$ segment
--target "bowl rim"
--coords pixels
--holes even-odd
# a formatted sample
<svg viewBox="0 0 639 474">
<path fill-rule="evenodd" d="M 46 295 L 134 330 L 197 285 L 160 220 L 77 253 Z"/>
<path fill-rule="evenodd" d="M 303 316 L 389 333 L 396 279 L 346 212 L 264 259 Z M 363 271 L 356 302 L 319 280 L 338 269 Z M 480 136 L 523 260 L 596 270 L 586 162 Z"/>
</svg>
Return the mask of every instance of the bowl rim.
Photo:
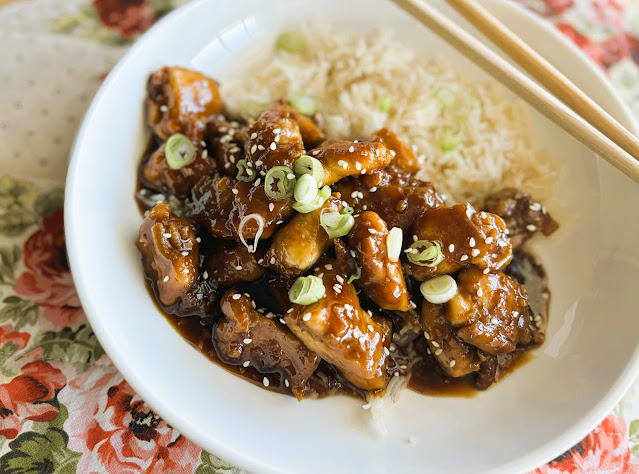
<svg viewBox="0 0 639 474">
<path fill-rule="evenodd" d="M 74 218 L 74 203 L 76 199 L 74 183 L 78 178 L 78 169 L 85 136 L 92 127 L 95 114 L 123 71 L 129 67 L 134 57 L 151 41 L 172 23 L 179 21 L 211 0 L 193 0 L 162 18 L 134 44 L 111 71 L 92 101 L 85 115 L 72 145 L 67 175 L 64 208 L 65 233 L 69 263 L 77 292 L 88 320 L 100 343 L 115 366 L 129 384 L 151 408 L 172 426 L 199 446 L 238 467 L 257 472 L 277 472 L 277 468 L 246 455 L 240 450 L 226 443 L 222 437 L 203 438 L 187 424 L 183 423 L 179 413 L 163 402 L 161 396 L 157 395 L 127 363 L 126 355 L 116 349 L 106 324 L 108 318 L 98 317 L 100 310 L 94 303 L 91 289 L 87 284 L 88 278 L 81 278 L 82 264 L 75 250 L 78 224 Z M 621 399 L 639 373 L 639 345 L 631 361 L 621 373 L 616 382 L 591 410 L 552 442 L 532 450 L 528 454 L 497 469 L 493 472 L 510 472 L 531 470 L 563 453 L 575 445 L 604 419 Z M 613 105 L 619 109 L 618 113 L 610 112 L 616 119 L 625 124 L 632 133 L 639 134 L 639 124 L 628 106 L 620 97 L 603 71 L 577 47 L 542 18 L 518 4 L 496 0 L 490 0 L 490 4 L 499 2 L 500 7 L 542 28 L 547 35 L 560 42 L 570 50 L 575 59 L 585 65 L 596 78 L 609 97 L 606 107 Z"/>
</svg>

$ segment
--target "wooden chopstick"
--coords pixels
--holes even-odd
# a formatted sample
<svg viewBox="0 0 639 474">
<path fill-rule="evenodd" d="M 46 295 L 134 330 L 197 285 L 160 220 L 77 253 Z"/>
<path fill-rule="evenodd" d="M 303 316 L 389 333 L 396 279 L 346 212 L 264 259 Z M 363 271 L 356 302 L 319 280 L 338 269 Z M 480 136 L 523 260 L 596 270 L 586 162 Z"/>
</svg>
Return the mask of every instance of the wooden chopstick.
<svg viewBox="0 0 639 474">
<path fill-rule="evenodd" d="M 443 15 L 433 7 L 419 0 L 392 0 L 398 5 L 442 38 L 488 73 L 526 101 L 537 110 L 639 184 L 639 162 L 609 138 L 539 85 L 504 59 Z"/>
<path fill-rule="evenodd" d="M 636 159 L 639 160 L 639 139 L 620 124 L 578 87 L 483 7 L 475 0 L 446 0 L 452 7 L 521 67 L 544 86 L 553 94 Z"/>
</svg>

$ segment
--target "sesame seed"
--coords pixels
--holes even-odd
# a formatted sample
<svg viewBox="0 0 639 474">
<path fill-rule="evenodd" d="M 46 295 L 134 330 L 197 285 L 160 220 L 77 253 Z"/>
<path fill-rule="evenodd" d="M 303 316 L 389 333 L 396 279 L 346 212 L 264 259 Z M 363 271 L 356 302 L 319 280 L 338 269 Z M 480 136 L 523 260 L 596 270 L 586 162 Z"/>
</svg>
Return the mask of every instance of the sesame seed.
<svg viewBox="0 0 639 474">
<path fill-rule="evenodd" d="M 491 244 L 493 242 L 494 238 L 491 236 L 490 236 L 486 238 L 485 241 L 486 244 Z"/>
<path fill-rule="evenodd" d="M 395 157 L 396 156 L 396 152 L 394 150 L 390 150 L 390 153 L 392 157 Z"/>
<path fill-rule="evenodd" d="M 353 310 L 353 306 L 349 304 L 345 304 L 344 307 L 347 310 L 351 311 Z"/>
<path fill-rule="evenodd" d="M 451 360 L 449 363 L 449 365 L 451 368 L 455 366 L 456 362 L 455 360 Z"/>
<path fill-rule="evenodd" d="M 373 314 L 371 310 L 367 310 L 367 314 L 368 313 L 370 317 L 373 317 Z"/>
<path fill-rule="evenodd" d="M 503 229 L 505 230 L 503 231 L 505 235 L 509 235 L 510 233 L 510 231 L 506 228 L 507 229 Z"/>
<path fill-rule="evenodd" d="M 208 271 L 205 270 L 203 273 L 203 277 L 205 280 L 208 279 Z"/>
<path fill-rule="evenodd" d="M 240 148 L 236 146 L 233 147 L 228 150 L 232 153 L 235 153 L 240 151 Z"/>
<path fill-rule="evenodd" d="M 250 139 L 256 139 L 258 135 L 257 134 L 256 132 L 253 132 L 250 137 Z"/>
<path fill-rule="evenodd" d="M 469 246 L 471 247 L 475 247 L 476 243 L 475 239 L 472 236 L 469 240 Z"/>
<path fill-rule="evenodd" d="M 368 232 L 374 235 L 378 233 L 377 232 L 375 229 L 370 228 L 366 229 L 368 230 Z"/>
<path fill-rule="evenodd" d="M 343 284 L 344 283 L 344 279 L 341 275 L 337 275 L 336 278 L 337 279 L 339 283 Z"/>
<path fill-rule="evenodd" d="M 362 168 L 362 166 L 360 162 L 356 162 L 355 166 L 357 170 L 361 170 Z"/>
<path fill-rule="evenodd" d="M 259 186 L 261 182 L 261 178 L 259 178 L 255 181 L 254 186 L 257 187 Z"/>
<path fill-rule="evenodd" d="M 289 386 L 289 382 L 288 379 L 285 379 L 284 381 L 285 385 L 288 389 Z"/>
<path fill-rule="evenodd" d="M 278 143 L 279 143 L 280 139 L 280 135 L 276 135 L 274 139 L 275 142 Z"/>
<path fill-rule="evenodd" d="M 276 150 L 276 144 L 273 140 L 273 142 L 271 142 L 270 147 L 271 150 Z"/>
<path fill-rule="evenodd" d="M 244 344 L 250 344 L 252 341 L 253 340 L 249 338 L 245 338 L 243 341 Z"/>
<path fill-rule="evenodd" d="M 479 288 L 477 291 L 477 295 L 478 297 L 482 297 L 483 296 L 483 292 L 482 288 Z"/>
<path fill-rule="evenodd" d="M 498 241 L 498 245 L 501 247 L 506 247 L 508 245 L 507 241 L 503 240 L 499 240 L 501 241 Z"/>
<path fill-rule="evenodd" d="M 363 205 L 362 208 L 363 211 L 365 211 L 369 208 L 368 207 L 367 205 Z"/>
<path fill-rule="evenodd" d="M 357 257 L 356 256 L 356 254 L 354 250 L 350 250 L 350 253 L 353 258 Z"/>
<path fill-rule="evenodd" d="M 229 157 L 229 161 L 231 164 L 235 164 L 236 160 L 237 159 L 233 156 L 231 156 Z"/>
<path fill-rule="evenodd" d="M 239 300 L 241 298 L 241 294 L 237 293 L 232 296 L 232 299 L 237 300 Z"/>
<path fill-rule="evenodd" d="M 468 209 L 467 208 L 466 213 L 467 216 L 470 220 L 472 217 L 472 212 Z"/>
<path fill-rule="evenodd" d="M 366 340 L 365 336 L 360 336 L 358 339 L 358 340 L 360 343 L 361 344 L 365 344 Z"/>
<path fill-rule="evenodd" d="M 531 232 L 535 232 L 537 230 L 537 226 L 533 225 L 534 224 L 530 224 L 526 226 L 526 229 Z"/>
<path fill-rule="evenodd" d="M 315 156 L 320 153 L 320 150 L 316 150 L 318 149 L 314 150 L 310 153 L 314 156 Z"/>
<path fill-rule="evenodd" d="M 225 163 L 224 168 L 227 169 L 231 166 L 231 163 L 227 163 L 229 162 Z"/>
<path fill-rule="evenodd" d="M 448 248 L 449 252 L 453 253 L 455 249 L 455 245 L 451 243 Z"/>
<path fill-rule="evenodd" d="M 273 128 L 273 133 L 276 134 L 277 134 L 281 133 L 281 129 L 279 128 L 275 128 L 274 130 Z"/>
<path fill-rule="evenodd" d="M 163 282 L 168 282 L 169 278 L 168 274 L 167 277 L 166 275 L 163 279 Z"/>
<path fill-rule="evenodd" d="M 262 160 L 258 160 L 255 162 L 255 166 L 260 166 L 264 163 L 263 162 Z"/>
<path fill-rule="evenodd" d="M 208 156 L 208 152 L 205 148 L 205 150 L 203 150 L 202 154 L 202 158 L 207 158 Z"/>
<path fill-rule="evenodd" d="M 339 284 L 335 284 L 334 286 L 333 284 L 333 290 L 338 294 L 340 294 L 342 289 L 342 288 Z"/>
<path fill-rule="evenodd" d="M 201 239 L 200 237 L 196 237 L 196 241 L 197 243 L 201 243 Z"/>
<path fill-rule="evenodd" d="M 276 260 L 275 257 L 271 257 L 269 261 L 271 265 L 275 264 Z"/>
<path fill-rule="evenodd" d="M 490 272 L 490 268 L 487 268 L 483 270 L 484 275 L 485 274 L 488 274 Z"/>
<path fill-rule="evenodd" d="M 375 331 L 374 330 L 374 327 L 373 326 L 369 324 L 370 325 L 367 325 L 368 330 L 371 332 Z"/>
<path fill-rule="evenodd" d="M 257 150 L 257 145 L 254 144 L 251 148 L 251 152 L 252 154 L 256 152 Z"/>
<path fill-rule="evenodd" d="M 287 173 L 287 178 L 292 180 L 293 179 L 295 178 L 295 175 L 291 173 L 289 173 L 288 175 Z"/>
<path fill-rule="evenodd" d="M 237 189 L 233 188 L 232 191 L 233 194 L 238 195 L 239 193 L 239 191 Z"/>
<path fill-rule="evenodd" d="M 168 238 L 169 238 L 173 235 L 170 233 L 163 233 L 163 237 Z"/>
<path fill-rule="evenodd" d="M 438 348 L 439 347 L 440 347 L 439 343 L 438 343 L 435 341 L 431 341 L 431 342 L 433 346 Z"/>
<path fill-rule="evenodd" d="M 269 383 L 269 379 L 265 376 L 263 379 L 263 385 L 266 387 L 268 387 L 270 382 Z"/>
<path fill-rule="evenodd" d="M 350 146 L 348 151 L 352 153 L 355 151 L 354 147 L 352 146 Z"/>
<path fill-rule="evenodd" d="M 424 331 L 424 336 L 428 341 L 430 338 L 430 334 L 426 331 Z"/>
<path fill-rule="evenodd" d="M 311 314 L 309 313 L 305 313 L 302 318 L 303 322 L 304 320 L 305 322 L 310 320 L 311 318 Z"/>
<path fill-rule="evenodd" d="M 169 110 L 168 107 L 169 106 L 163 105 L 160 108 L 160 110 L 163 112 L 167 112 Z"/>
<path fill-rule="evenodd" d="M 400 375 L 398 371 L 393 374 L 396 378 L 397 377 Z"/>
<path fill-rule="evenodd" d="M 396 348 L 396 345 L 393 343 L 391 343 L 390 346 L 390 350 L 391 352 L 395 352 Z"/>
<path fill-rule="evenodd" d="M 494 317 L 491 319 L 491 323 L 495 325 L 499 324 L 499 320 L 496 318 Z"/>
<path fill-rule="evenodd" d="M 351 194 L 352 199 L 353 198 L 356 198 L 357 196 L 357 191 L 353 191 Z"/>
<path fill-rule="evenodd" d="M 239 265 L 234 268 L 239 271 L 240 269 L 241 271 L 243 267 L 240 265 Z"/>
<path fill-rule="evenodd" d="M 473 257 L 477 257 L 480 253 L 480 250 L 478 249 L 473 249 L 471 253 L 471 254 Z"/>
<path fill-rule="evenodd" d="M 283 324 L 285 324 L 285 320 L 282 318 L 280 318 L 279 321 Z"/>
<path fill-rule="evenodd" d="M 334 269 L 333 268 L 332 264 L 326 264 L 324 267 L 325 269 L 330 271 L 330 270 Z"/>
<path fill-rule="evenodd" d="M 384 347 L 384 353 L 388 356 L 390 353 L 389 349 L 386 347 Z"/>
<path fill-rule="evenodd" d="M 182 256 L 187 256 L 189 255 L 188 251 L 184 251 L 180 254 L 182 254 Z"/>
<path fill-rule="evenodd" d="M 363 197 L 363 193 L 358 191 L 357 193 L 357 197 L 361 199 L 363 199 L 364 195 Z"/>
<path fill-rule="evenodd" d="M 513 311 L 512 316 L 514 318 L 516 318 L 519 314 L 519 312 L 517 311 Z"/>
<path fill-rule="evenodd" d="M 258 260 L 258 264 L 261 264 L 259 265 L 263 264 L 264 260 L 263 258 Z"/>
<path fill-rule="evenodd" d="M 274 209 L 274 203 L 269 203 L 269 210 L 271 213 Z"/>
<path fill-rule="evenodd" d="M 443 352 L 443 349 L 439 348 L 441 349 L 437 349 L 435 352 L 435 355 L 438 356 Z"/>
<path fill-rule="evenodd" d="M 480 214 L 481 219 L 486 219 L 487 215 L 486 212 L 482 211 Z"/>
<path fill-rule="evenodd" d="M 220 127 L 219 126 L 218 131 L 222 133 L 226 133 L 228 130 L 228 128 L 226 127 Z"/>
<path fill-rule="evenodd" d="M 460 262 L 461 260 L 462 262 L 468 260 L 469 257 L 468 256 L 464 254 L 464 256 L 463 254 L 460 258 Z"/>
<path fill-rule="evenodd" d="M 536 202 L 529 205 L 530 210 L 531 210 L 536 212 L 541 210 L 542 206 L 540 203 Z"/>
<path fill-rule="evenodd" d="M 276 225 L 281 225 L 284 221 L 282 220 L 280 220 L 276 222 Z"/>
<path fill-rule="evenodd" d="M 259 144 L 258 144 L 257 148 L 259 149 L 257 150 L 264 151 L 265 149 L 265 147 L 263 145 Z"/>
<path fill-rule="evenodd" d="M 253 301 L 251 301 L 251 305 L 253 309 L 256 309 L 256 303 Z"/>
<path fill-rule="evenodd" d="M 250 361 L 246 361 L 243 363 L 243 367 L 248 367 L 250 365 Z"/>
<path fill-rule="evenodd" d="M 413 235 L 413 237 L 412 237 L 414 242 L 417 242 L 419 239 L 417 235 Z"/>
<path fill-rule="evenodd" d="M 377 191 L 377 187 L 371 187 L 370 189 L 369 187 L 369 192 L 373 193 Z"/>
<path fill-rule="evenodd" d="M 337 164 L 343 168 L 343 169 L 347 169 L 348 165 L 347 164 L 344 160 L 339 160 Z"/>
</svg>

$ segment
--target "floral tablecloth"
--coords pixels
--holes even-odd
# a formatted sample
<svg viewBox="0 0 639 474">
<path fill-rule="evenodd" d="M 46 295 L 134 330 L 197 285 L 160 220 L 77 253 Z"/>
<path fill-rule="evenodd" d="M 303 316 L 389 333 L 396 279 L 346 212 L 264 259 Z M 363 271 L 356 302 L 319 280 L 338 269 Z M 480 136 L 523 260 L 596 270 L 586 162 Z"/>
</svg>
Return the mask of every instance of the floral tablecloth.
<svg viewBox="0 0 639 474">
<path fill-rule="evenodd" d="M 0 473 L 135 472 L 214 473 L 238 471 L 200 448 L 167 424 L 138 397 L 110 361 L 89 326 L 76 294 L 66 258 L 62 208 L 64 179 L 70 145 L 81 117 L 106 74 L 137 36 L 184 0 L 0 0 L 0 23 Z M 639 0 L 516 0 L 545 17 L 604 69 L 623 97 L 639 116 Z M 534 471 L 544 473 L 612 473 L 639 472 L 639 387 L 637 383 L 617 407 L 594 431 L 567 453 Z"/>
</svg>

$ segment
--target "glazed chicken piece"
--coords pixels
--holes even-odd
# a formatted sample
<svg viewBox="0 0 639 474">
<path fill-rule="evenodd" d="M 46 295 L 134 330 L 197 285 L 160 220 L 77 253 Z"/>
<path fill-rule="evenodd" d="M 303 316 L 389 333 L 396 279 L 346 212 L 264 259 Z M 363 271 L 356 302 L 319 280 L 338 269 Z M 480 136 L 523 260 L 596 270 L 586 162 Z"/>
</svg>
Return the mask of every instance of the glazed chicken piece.
<svg viewBox="0 0 639 474">
<path fill-rule="evenodd" d="M 482 208 L 486 211 L 499 215 L 504 221 L 509 231 L 509 239 L 515 252 L 536 232 L 541 231 L 545 236 L 549 236 L 557 230 L 559 225 L 539 202 L 533 200 L 530 196 L 512 188 L 506 188 L 485 199 Z"/>
<path fill-rule="evenodd" d="M 492 356 L 488 354 L 481 354 L 480 357 L 484 356 L 484 360 L 481 363 L 474 382 L 475 387 L 481 390 L 485 390 L 495 383 L 499 382 L 507 371 L 526 350 L 528 348 L 519 348 L 512 352 L 496 356 Z"/>
<path fill-rule="evenodd" d="M 250 298 L 233 290 L 228 290 L 221 300 L 221 308 L 224 315 L 215 328 L 215 344 L 218 355 L 223 362 L 235 365 L 240 365 L 248 362 L 261 373 L 279 372 L 299 402 L 303 398 L 306 382 L 318 367 L 320 358 L 303 344 L 287 327 L 276 320 L 268 318 L 255 311 Z"/>
<path fill-rule="evenodd" d="M 202 153 L 201 145 L 196 143 L 196 155 L 194 160 L 189 164 L 180 169 L 176 170 L 169 167 L 166 159 L 165 152 L 166 144 L 162 144 L 148 159 L 144 164 L 141 171 L 141 179 L 145 186 L 155 189 L 167 194 L 172 194 L 181 199 L 185 198 L 190 195 L 191 190 L 202 177 L 211 175 L 216 169 L 216 164 L 215 160 L 207 155 Z"/>
<path fill-rule="evenodd" d="M 197 184 L 193 190 L 190 206 L 190 215 L 197 224 L 206 228 L 212 237 L 216 238 L 240 240 L 240 227 L 244 221 L 242 235 L 248 245 L 254 246 L 254 239 L 260 228 L 260 223 L 264 224 L 259 238 L 266 239 L 271 237 L 278 226 L 294 213 L 292 206 L 292 199 L 286 199 L 278 201 L 272 201 L 267 196 L 262 185 L 256 186 L 251 182 L 239 182 L 227 177 L 214 176 L 205 178 Z"/>
<path fill-rule="evenodd" d="M 382 308 L 388 310 L 408 311 L 411 307 L 410 301 L 406 286 L 400 261 L 391 262 L 388 255 L 387 239 L 389 231 L 385 223 L 376 213 L 368 211 L 360 215 L 356 220 L 349 239 L 350 246 L 355 250 L 361 270 L 361 277 L 357 282 L 369 298 Z"/>
<path fill-rule="evenodd" d="M 528 308 L 528 298 L 525 288 L 501 272 L 485 274 L 477 268 L 470 267 L 457 274 L 458 293 L 446 304 L 446 317 L 449 323 L 458 328 L 455 332 L 459 338 L 489 354 L 498 355 L 514 351 L 518 344 L 525 345 L 531 342 L 533 329 Z"/>
<path fill-rule="evenodd" d="M 479 370 L 480 362 L 476 348 L 459 339 L 456 335 L 456 329 L 447 322 L 444 305 L 436 305 L 424 300 L 421 311 L 421 318 L 424 329 L 424 335 L 429 345 L 430 351 L 444 371 L 452 377 L 460 377 Z"/>
<path fill-rule="evenodd" d="M 323 166 L 325 174 L 322 181 L 323 185 L 332 185 L 341 179 L 350 176 L 358 176 L 372 173 L 389 165 L 393 159 L 391 152 L 385 145 L 378 141 L 371 141 L 357 142 L 329 140 L 324 142 L 317 148 L 311 151 L 309 155 L 319 160 Z"/>
<path fill-rule="evenodd" d="M 231 242 L 220 242 L 213 254 L 207 257 L 205 265 L 207 279 L 214 285 L 219 288 L 224 288 L 236 285 L 243 282 L 248 282 L 257 280 L 264 274 L 264 270 L 258 263 L 255 254 L 249 252 L 247 248 L 242 244 Z"/>
<path fill-rule="evenodd" d="M 417 219 L 412 231 L 418 240 L 426 240 L 439 244 L 444 258 L 436 267 L 423 266 L 413 263 L 409 265 L 412 276 L 419 281 L 423 281 L 435 275 L 453 273 L 467 265 L 472 264 L 482 270 L 493 271 L 500 270 L 510 263 L 512 256 L 511 245 L 505 232 L 505 225 L 501 217 L 483 211 L 478 213 L 470 204 L 460 204 L 447 208 L 441 208 L 429 210 Z"/>
<path fill-rule="evenodd" d="M 218 171 L 222 174 L 235 179 L 238 173 L 237 162 L 244 157 L 244 145 L 248 139 L 248 127 L 235 121 L 228 121 L 223 115 L 217 115 L 207 123 L 209 141 L 211 150 L 210 153 L 216 160 Z"/>
<path fill-rule="evenodd" d="M 275 102 L 267 107 L 253 124 L 247 129 L 248 139 L 245 145 L 245 159 L 252 164 L 262 175 L 275 166 L 288 166 L 292 171 L 295 162 L 304 152 L 304 144 L 299 124 L 296 119 L 299 115 L 295 110 L 288 106 Z"/>
<path fill-rule="evenodd" d="M 377 171 L 359 178 L 350 178 L 339 181 L 335 186 L 335 190 L 341 193 L 343 199 L 358 213 L 368 210 L 376 212 L 390 227 L 399 227 L 404 231 L 405 237 L 409 237 L 416 219 L 430 209 L 444 206 L 444 202 L 431 183 L 418 180 L 398 171 L 391 166 L 385 169 Z"/>
<path fill-rule="evenodd" d="M 283 113 L 287 113 L 298 123 L 304 144 L 306 150 L 308 150 L 319 146 L 325 139 L 323 134 L 312 118 L 301 113 L 293 107 L 287 104 L 283 104 L 279 103 L 279 108 Z"/>
<path fill-rule="evenodd" d="M 144 219 L 139 230 L 139 237 L 136 245 L 142 256 L 145 272 L 148 278 L 155 283 L 160 301 L 163 305 L 170 306 L 176 303 L 178 299 L 185 295 L 197 280 L 199 260 L 199 250 L 194 226 L 187 220 L 176 216 L 172 213 L 169 205 L 165 203 L 156 205 Z"/>
<path fill-rule="evenodd" d="M 147 98 L 146 102 L 148 124 L 156 135 L 165 141 L 174 133 L 181 133 L 187 136 L 196 143 L 202 140 L 208 119 L 220 112 L 222 104 L 217 82 L 198 72 L 179 67 L 165 67 L 151 74 L 147 86 Z"/>
<path fill-rule="evenodd" d="M 294 304 L 285 317 L 286 324 L 307 346 L 325 360 L 335 366 L 346 379 L 361 389 L 376 390 L 384 388 L 386 377 L 387 352 L 390 341 L 386 329 L 372 319 L 372 315 L 362 309 L 353 285 L 346 283 L 345 278 L 334 269 L 336 264 L 332 264 L 331 270 L 321 269 L 325 295 L 317 302 L 306 306 Z"/>
<path fill-rule="evenodd" d="M 383 128 L 375 133 L 372 139 L 374 141 L 379 141 L 384 144 L 387 148 L 395 152 L 395 158 L 393 162 L 393 165 L 409 174 L 413 174 L 419 172 L 422 168 L 413 150 L 400 139 L 394 132 L 387 128 Z"/>
<path fill-rule="evenodd" d="M 334 194 L 327 199 L 322 207 L 309 213 L 303 214 L 298 214 L 276 233 L 271 246 L 264 259 L 266 265 L 278 272 L 287 275 L 300 275 L 312 267 L 327 250 L 333 245 L 333 241 L 320 224 L 320 219 L 322 212 L 335 211 L 340 212 L 345 208 L 338 194 Z"/>
</svg>

